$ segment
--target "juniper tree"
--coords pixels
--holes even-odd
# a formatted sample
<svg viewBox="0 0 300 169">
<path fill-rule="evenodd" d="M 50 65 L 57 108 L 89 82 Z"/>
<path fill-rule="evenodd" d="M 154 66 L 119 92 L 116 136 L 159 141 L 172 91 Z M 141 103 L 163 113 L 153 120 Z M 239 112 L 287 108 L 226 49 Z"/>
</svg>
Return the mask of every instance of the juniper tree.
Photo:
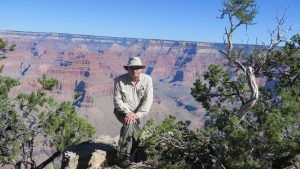
<svg viewBox="0 0 300 169">
<path fill-rule="evenodd" d="M 233 40 L 233 33 L 241 26 L 253 25 L 257 9 L 255 0 L 224 0 L 220 19 L 228 18 L 229 26 L 225 28 L 225 38 L 224 42 L 225 50 L 219 51 L 227 61 L 222 65 L 211 64 L 208 70 L 204 72 L 203 77 L 195 82 L 191 92 L 192 96 L 206 109 L 209 119 L 199 131 L 192 131 L 187 128 L 189 123 L 177 122 L 173 118 L 167 119 L 160 126 L 155 126 L 148 123 L 145 127 L 149 137 L 145 142 L 149 156 L 148 162 L 157 167 L 170 168 L 282 168 L 294 165 L 300 152 L 299 140 L 300 114 L 300 57 L 300 35 L 293 36 L 290 41 L 285 41 L 285 30 L 283 30 L 284 16 L 277 19 L 277 27 L 270 31 L 271 40 L 269 45 L 257 45 L 252 47 L 252 51 L 248 52 L 241 47 L 234 47 Z M 256 78 L 264 79 L 264 83 L 258 85 Z M 285 42 L 284 47 L 277 47 L 281 42 Z"/>
<path fill-rule="evenodd" d="M 26 128 L 23 130 L 27 130 L 29 134 L 25 137 L 23 142 L 21 146 L 23 151 L 21 152 L 22 158 L 17 162 L 16 166 L 19 167 L 29 164 L 32 168 L 44 168 L 47 164 L 51 162 L 63 152 L 65 148 L 72 145 L 77 144 L 81 141 L 90 137 L 95 133 L 95 129 L 88 123 L 84 120 L 78 117 L 75 109 L 70 102 L 66 101 L 59 103 L 52 97 L 48 97 L 46 91 L 51 90 L 57 85 L 58 81 L 43 75 L 43 77 L 37 80 L 42 86 L 42 90 L 34 91 L 29 94 L 21 93 L 16 97 L 16 103 L 19 107 L 22 116 L 22 120 L 26 123 Z M 38 135 L 43 135 L 50 143 L 56 151 L 55 153 L 46 160 L 40 164 L 36 164 L 33 158 L 34 147 L 33 145 L 35 140 Z"/>
<path fill-rule="evenodd" d="M 9 97 L 9 92 L 12 87 L 19 85 L 19 82 L 10 77 L 4 76 L 2 74 L 3 65 L 1 65 L 0 72 L 0 163 L 4 164 L 9 162 L 14 159 L 19 149 L 19 139 L 21 136 L 21 132 L 18 127 L 20 124 L 19 118 Z M 8 43 L 0 39 L 0 58 L 1 60 L 6 58 L 5 54 L 9 51 L 13 51 L 15 47 L 14 44 L 9 46 Z"/>
<path fill-rule="evenodd" d="M 244 24 L 249 24 L 240 19 L 240 12 L 247 11 L 252 16 L 256 13 L 252 12 L 254 4 L 249 5 L 252 10 L 245 10 L 240 4 L 256 3 L 253 1 L 224 1 L 224 8 L 222 11 L 222 18 L 228 15 L 229 23 L 229 29 L 225 29 L 225 33 L 227 40 L 225 40 L 225 51 L 220 51 L 227 60 L 226 65 L 210 65 L 209 70 L 204 73 L 204 78 L 195 82 L 191 93 L 197 101 L 201 102 L 203 106 L 208 112 L 210 119 L 203 128 L 202 130 L 211 141 L 210 146 L 215 148 L 212 154 L 215 161 L 214 168 L 282 168 L 293 164 L 293 160 L 299 152 L 299 121 L 298 117 L 300 112 L 299 105 L 296 101 L 300 99 L 299 90 L 299 74 L 300 70 L 299 49 L 299 35 L 292 37 L 290 42 L 287 42 L 283 48 L 277 48 L 278 44 L 285 40 L 284 33 L 286 32 L 282 28 L 284 21 L 284 16 L 277 19 L 277 27 L 270 32 L 271 40 L 269 46 L 255 46 L 253 50 L 248 54 L 242 47 L 233 51 L 232 34 L 235 29 Z M 258 87 L 256 79 L 259 77 L 267 81 Z M 232 16 L 236 17 L 236 23 L 232 20 Z M 245 18 L 255 19 L 253 17 L 246 17 Z M 241 10 L 237 9 L 241 6 Z"/>
<path fill-rule="evenodd" d="M 42 89 L 38 89 L 29 93 L 19 93 L 16 97 L 9 95 L 10 89 L 20 84 L 19 82 L 11 77 L 3 76 L 1 74 L 3 67 L 1 65 L 0 76 L 0 165 L 12 164 L 17 168 L 43 168 L 63 152 L 66 147 L 79 143 L 79 142 L 92 136 L 95 132 L 95 128 L 78 116 L 75 109 L 70 102 L 64 101 L 61 103 L 57 102 L 54 98 L 47 96 L 47 92 L 53 89 L 57 85 L 58 81 L 54 79 L 49 78 L 45 75 L 38 79 L 38 82 L 42 85 Z M 56 151 L 52 156 L 40 164 L 37 164 L 33 158 L 33 154 L 35 151 L 34 143 L 38 135 L 45 137 Z M 5 60 L 7 51 L 12 51 L 16 48 L 14 44 L 9 46 L 8 43 L 0 39 L 0 58 Z"/>
</svg>

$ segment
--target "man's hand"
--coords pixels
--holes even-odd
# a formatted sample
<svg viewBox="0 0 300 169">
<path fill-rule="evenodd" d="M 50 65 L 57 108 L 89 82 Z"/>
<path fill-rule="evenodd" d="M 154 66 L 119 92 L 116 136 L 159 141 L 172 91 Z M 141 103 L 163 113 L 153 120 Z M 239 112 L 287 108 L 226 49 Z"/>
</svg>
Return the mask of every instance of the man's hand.
<svg viewBox="0 0 300 169">
<path fill-rule="evenodd" d="M 135 122 L 137 122 L 135 121 L 139 118 L 138 117 L 134 112 L 129 112 L 131 113 L 127 113 L 125 118 L 124 119 L 125 124 L 133 124 Z"/>
</svg>

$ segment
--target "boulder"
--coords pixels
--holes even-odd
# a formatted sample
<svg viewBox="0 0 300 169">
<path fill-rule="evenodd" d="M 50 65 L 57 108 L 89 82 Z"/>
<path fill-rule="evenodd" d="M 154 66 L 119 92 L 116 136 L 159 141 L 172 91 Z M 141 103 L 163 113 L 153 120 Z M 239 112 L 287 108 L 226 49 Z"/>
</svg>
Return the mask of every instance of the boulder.
<svg viewBox="0 0 300 169">
<path fill-rule="evenodd" d="M 98 169 L 103 168 L 106 166 L 113 165 L 116 163 L 117 155 L 117 142 L 118 138 L 113 139 L 108 136 L 99 136 L 101 137 L 94 138 L 71 147 L 67 148 L 63 154 L 63 156 L 61 168 L 64 169 Z"/>
<path fill-rule="evenodd" d="M 96 138 L 94 138 L 74 146 L 67 148 L 63 154 L 61 169 L 103 169 L 101 168 L 110 169 L 122 169 L 117 166 L 117 145 L 119 137 L 111 138 L 108 136 L 100 136 Z M 127 169 L 149 169 L 153 167 L 147 165 L 142 162 L 146 160 L 146 156 L 144 152 L 144 148 L 139 146 L 133 158 L 136 162 L 133 162 L 131 166 L 127 167 Z"/>
</svg>

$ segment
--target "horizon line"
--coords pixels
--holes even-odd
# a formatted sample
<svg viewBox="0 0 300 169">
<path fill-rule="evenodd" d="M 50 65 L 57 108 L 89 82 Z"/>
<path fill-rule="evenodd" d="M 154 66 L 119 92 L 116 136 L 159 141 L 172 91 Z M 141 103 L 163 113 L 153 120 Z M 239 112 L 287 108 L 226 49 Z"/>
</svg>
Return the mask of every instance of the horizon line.
<svg viewBox="0 0 300 169">
<path fill-rule="evenodd" d="M 155 39 L 149 38 L 145 38 L 129 37 L 125 37 L 107 36 L 100 35 L 82 34 L 69 33 L 55 32 L 43 32 L 29 31 L 11 30 L 6 30 L 0 29 L 0 32 L 6 32 L 17 33 L 17 32 L 21 33 L 46 34 L 55 34 L 64 35 L 83 36 L 81 37 L 90 36 L 100 38 L 100 37 L 105 38 L 114 38 L 119 39 L 123 38 L 135 40 L 149 40 L 162 41 L 179 42 L 184 42 L 201 43 L 211 43 L 220 44 L 224 44 L 224 42 L 211 42 L 197 41 L 179 40 L 164 39 L 160 39 L 154 38 Z M 234 43 L 237 45 L 256 45 L 260 46 L 262 45 L 254 44 L 250 44 L 238 43 Z"/>
</svg>

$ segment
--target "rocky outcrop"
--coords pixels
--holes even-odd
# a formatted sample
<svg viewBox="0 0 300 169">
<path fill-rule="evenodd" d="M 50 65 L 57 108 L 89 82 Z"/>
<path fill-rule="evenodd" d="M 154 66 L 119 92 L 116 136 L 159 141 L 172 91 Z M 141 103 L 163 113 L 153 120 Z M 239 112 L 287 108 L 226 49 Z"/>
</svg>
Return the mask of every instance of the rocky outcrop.
<svg viewBox="0 0 300 169">
<path fill-rule="evenodd" d="M 75 146 L 70 147 L 63 152 L 63 156 L 61 168 L 64 169 L 100 169 L 104 168 L 109 169 L 120 169 L 117 165 L 117 145 L 118 137 L 112 138 L 108 136 L 101 136 L 82 143 Z M 141 162 L 137 162 L 132 164 L 128 169 L 141 169 L 152 168 L 146 165 Z"/>
<path fill-rule="evenodd" d="M 63 154 L 62 164 L 61 168 L 68 169 L 76 169 L 80 168 L 85 169 L 96 169 L 103 168 L 107 166 L 115 164 L 117 156 L 116 155 L 118 137 L 117 137 L 113 139 L 108 136 L 102 136 L 95 138 L 79 144 L 78 145 L 67 148 Z"/>
</svg>

